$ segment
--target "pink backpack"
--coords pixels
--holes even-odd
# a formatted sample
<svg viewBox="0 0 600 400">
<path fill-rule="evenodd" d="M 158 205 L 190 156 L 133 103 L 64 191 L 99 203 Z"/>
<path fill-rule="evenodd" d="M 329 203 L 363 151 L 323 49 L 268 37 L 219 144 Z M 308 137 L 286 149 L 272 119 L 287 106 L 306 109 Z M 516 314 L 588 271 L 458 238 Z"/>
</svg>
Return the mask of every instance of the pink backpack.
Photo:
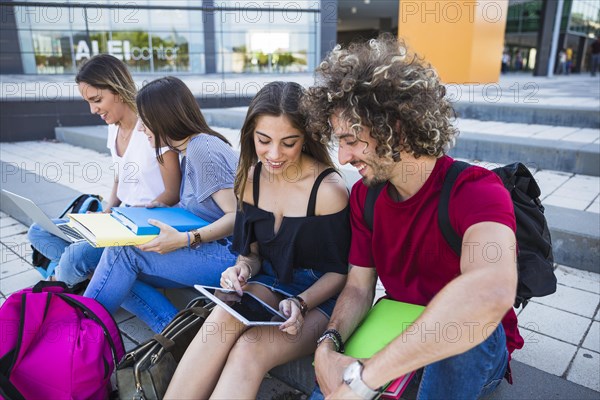
<svg viewBox="0 0 600 400">
<path fill-rule="evenodd" d="M 115 321 L 109 312 L 99 303 L 92 299 L 66 293 L 67 289 L 62 282 L 49 282 L 41 281 L 32 289 L 25 289 L 10 296 L 0 309 L 0 398 L 15 399 L 107 399 L 111 392 L 110 378 L 115 366 L 124 355 L 124 345 Z"/>
</svg>

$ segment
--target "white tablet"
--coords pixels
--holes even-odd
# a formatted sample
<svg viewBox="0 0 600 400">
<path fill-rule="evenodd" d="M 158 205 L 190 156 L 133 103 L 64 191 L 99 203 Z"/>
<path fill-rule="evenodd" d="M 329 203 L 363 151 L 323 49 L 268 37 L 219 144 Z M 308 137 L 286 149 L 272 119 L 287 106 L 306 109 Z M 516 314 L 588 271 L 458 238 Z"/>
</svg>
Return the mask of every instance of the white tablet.
<svg viewBox="0 0 600 400">
<path fill-rule="evenodd" d="M 267 325 L 276 326 L 281 325 L 286 319 L 284 316 L 254 295 L 248 292 L 243 292 L 243 296 L 240 297 L 235 291 L 226 289 L 207 286 L 195 285 L 194 287 L 201 293 L 209 299 L 223 308 L 246 326 L 263 326 Z"/>
</svg>

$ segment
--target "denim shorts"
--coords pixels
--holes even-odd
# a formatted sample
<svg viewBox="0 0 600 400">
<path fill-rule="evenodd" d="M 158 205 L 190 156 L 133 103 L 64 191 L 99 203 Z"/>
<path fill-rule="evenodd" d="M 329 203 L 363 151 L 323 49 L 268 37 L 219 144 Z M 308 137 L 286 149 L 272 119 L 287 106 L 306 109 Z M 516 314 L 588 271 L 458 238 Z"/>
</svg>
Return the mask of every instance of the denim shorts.
<svg viewBox="0 0 600 400">
<path fill-rule="evenodd" d="M 249 283 L 257 283 L 267 287 L 273 291 L 283 295 L 286 297 L 290 297 L 298 295 L 314 284 L 317 280 L 326 273 L 312 269 L 293 268 L 293 281 L 289 283 L 282 283 L 277 279 L 272 266 L 269 261 L 263 261 L 260 273 L 256 276 L 251 278 Z M 321 312 L 328 318 L 330 318 L 334 308 L 337 299 L 337 295 L 330 298 L 316 307 Z"/>
</svg>

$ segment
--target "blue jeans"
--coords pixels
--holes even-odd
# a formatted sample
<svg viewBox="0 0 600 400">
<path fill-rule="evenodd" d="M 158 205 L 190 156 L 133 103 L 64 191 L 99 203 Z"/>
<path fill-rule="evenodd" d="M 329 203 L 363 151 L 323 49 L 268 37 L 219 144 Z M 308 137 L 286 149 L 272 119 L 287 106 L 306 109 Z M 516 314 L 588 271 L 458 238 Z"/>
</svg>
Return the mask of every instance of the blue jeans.
<svg viewBox="0 0 600 400">
<path fill-rule="evenodd" d="M 145 252 L 133 246 L 123 247 L 110 247 L 105 250 L 92 279 L 84 295 L 97 300 L 113 313 L 121 306 L 147 323 L 154 332 L 161 332 L 178 311 L 164 295 L 155 288 L 175 288 L 188 287 L 198 284 L 213 286 L 220 286 L 221 273 L 227 268 L 235 264 L 236 256 L 230 250 L 231 244 L 224 239 L 217 242 L 203 243 L 195 249 L 184 248 L 162 255 L 155 252 Z"/>
<path fill-rule="evenodd" d="M 502 381 L 506 372 L 508 360 L 505 332 L 501 324 L 497 329 L 481 344 L 464 353 L 436 362 L 423 368 L 421 375 L 417 399 L 476 399 L 484 397 L 492 393 Z M 325 398 L 317 386 L 308 400 L 320 400 Z M 418 379 L 417 374 L 412 380 Z"/>
<path fill-rule="evenodd" d="M 93 273 L 101 258 L 104 248 L 95 248 L 85 241 L 70 243 L 48 232 L 37 224 L 34 223 L 29 229 L 28 234 L 28 238 L 32 245 L 42 254 L 53 262 L 59 263 L 55 271 L 57 280 L 65 282 L 69 286 L 73 286 L 80 282 L 84 281 L 89 275 Z M 68 220 L 54 219 L 54 223 L 64 223 Z"/>
</svg>

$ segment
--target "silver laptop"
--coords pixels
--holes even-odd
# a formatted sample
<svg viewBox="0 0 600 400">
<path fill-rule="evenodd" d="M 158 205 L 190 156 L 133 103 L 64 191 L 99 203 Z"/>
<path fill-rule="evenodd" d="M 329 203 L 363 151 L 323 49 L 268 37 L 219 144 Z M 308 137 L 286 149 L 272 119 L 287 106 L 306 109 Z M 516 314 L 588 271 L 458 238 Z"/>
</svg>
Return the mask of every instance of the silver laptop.
<svg viewBox="0 0 600 400">
<path fill-rule="evenodd" d="M 6 190 L 2 188 L 2 193 L 12 200 L 16 206 L 24 212 L 28 217 L 47 231 L 60 238 L 68 242 L 72 243 L 85 240 L 79 233 L 65 223 L 56 224 L 31 200 L 27 198 Z"/>
</svg>

